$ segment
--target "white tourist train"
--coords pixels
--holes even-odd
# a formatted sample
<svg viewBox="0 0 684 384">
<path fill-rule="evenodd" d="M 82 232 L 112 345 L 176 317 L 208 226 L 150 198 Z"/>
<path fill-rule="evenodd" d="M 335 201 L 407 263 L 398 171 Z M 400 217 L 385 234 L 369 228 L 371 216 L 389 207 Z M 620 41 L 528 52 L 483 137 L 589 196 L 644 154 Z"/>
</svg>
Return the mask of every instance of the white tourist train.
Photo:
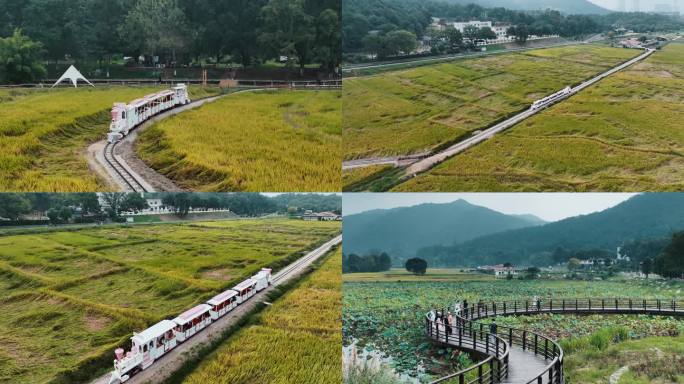
<svg viewBox="0 0 684 384">
<path fill-rule="evenodd" d="M 129 352 L 125 352 L 123 348 L 116 348 L 115 353 L 114 368 L 108 384 L 117 384 L 126 382 L 136 373 L 147 368 L 164 355 L 178 345 L 204 329 L 239 305 L 270 285 L 272 281 L 272 269 L 264 268 L 255 275 L 232 288 L 221 293 L 204 303 L 198 305 L 184 312 L 172 320 L 164 320 L 139 333 L 135 333 L 131 338 L 131 348 Z"/>
<path fill-rule="evenodd" d="M 571 87 L 567 86 L 564 89 L 542 99 L 536 101 L 532 104 L 531 109 L 538 109 L 549 105 L 569 95 L 572 91 Z"/>
<path fill-rule="evenodd" d="M 128 104 L 120 103 L 115 103 L 111 113 L 112 119 L 108 136 L 108 142 L 115 143 L 120 140 L 129 133 L 132 129 L 151 117 L 159 113 L 177 106 L 190 103 L 187 87 L 185 84 L 178 84 L 171 89 L 146 96 L 140 99 L 135 100 Z"/>
</svg>

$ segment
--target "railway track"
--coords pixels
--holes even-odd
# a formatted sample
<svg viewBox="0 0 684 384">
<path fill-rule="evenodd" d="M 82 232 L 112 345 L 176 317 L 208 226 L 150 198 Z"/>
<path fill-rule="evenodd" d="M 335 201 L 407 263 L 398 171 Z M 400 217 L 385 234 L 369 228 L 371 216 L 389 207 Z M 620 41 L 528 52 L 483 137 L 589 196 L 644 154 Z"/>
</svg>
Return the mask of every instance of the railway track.
<svg viewBox="0 0 684 384">
<path fill-rule="evenodd" d="M 128 384 L 160 384 L 173 377 L 177 370 L 181 369 L 186 361 L 193 358 L 195 352 L 215 341 L 222 338 L 225 331 L 239 324 L 240 320 L 258 308 L 271 290 L 276 286 L 284 283 L 291 279 L 295 278 L 307 267 L 317 259 L 329 252 L 331 248 L 342 242 L 342 235 L 338 235 L 282 269 L 272 277 L 271 286 L 263 290 L 250 299 L 219 319 L 203 330 L 165 354 L 162 358 L 146 369 L 136 374 L 127 381 Z M 108 384 L 112 373 L 109 372 L 89 382 L 91 384 Z"/>
<path fill-rule="evenodd" d="M 342 235 L 338 235 L 338 236 L 328 241 L 318 248 L 284 268 L 272 277 L 272 284 L 277 285 L 285 278 L 309 265 L 318 258 L 329 251 L 332 246 L 341 242 Z"/>
<path fill-rule="evenodd" d="M 126 192 L 153 192 L 146 187 L 142 181 L 138 180 L 138 176 L 128 169 L 128 168 L 122 160 L 118 159 L 115 153 L 115 148 L 117 144 L 107 143 L 104 149 L 104 159 L 108 166 L 113 170 L 115 175 L 121 180 L 126 187 Z"/>
</svg>

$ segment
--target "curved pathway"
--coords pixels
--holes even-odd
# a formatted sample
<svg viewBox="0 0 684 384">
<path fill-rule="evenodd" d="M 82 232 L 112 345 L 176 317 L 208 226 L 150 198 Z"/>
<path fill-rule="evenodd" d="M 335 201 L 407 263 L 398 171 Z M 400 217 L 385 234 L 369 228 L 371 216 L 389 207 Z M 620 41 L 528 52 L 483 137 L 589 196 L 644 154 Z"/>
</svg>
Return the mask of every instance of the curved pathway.
<svg viewBox="0 0 684 384">
<path fill-rule="evenodd" d="M 490 325 L 476 321 L 489 317 L 515 315 L 529 315 L 545 313 L 590 314 L 639 314 L 684 317 L 684 300 L 600 298 L 585 298 L 581 299 L 548 299 L 479 303 L 468 306 L 458 302 L 453 310 L 456 320 L 451 332 L 446 334 L 445 326 L 435 323 L 433 311 L 427 315 L 425 326 L 427 336 L 437 343 L 445 344 L 487 357 L 483 361 L 462 371 L 440 378 L 432 383 L 460 383 L 563 384 L 563 350 L 557 342 L 543 335 L 522 329 L 498 326 L 495 334 L 490 333 Z"/>
</svg>

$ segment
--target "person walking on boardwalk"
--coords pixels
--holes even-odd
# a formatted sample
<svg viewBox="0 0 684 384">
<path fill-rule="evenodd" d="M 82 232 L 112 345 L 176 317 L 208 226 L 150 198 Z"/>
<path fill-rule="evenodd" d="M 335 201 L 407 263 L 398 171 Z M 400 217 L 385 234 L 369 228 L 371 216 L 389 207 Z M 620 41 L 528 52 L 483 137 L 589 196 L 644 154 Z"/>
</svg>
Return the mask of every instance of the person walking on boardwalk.
<svg viewBox="0 0 684 384">
<path fill-rule="evenodd" d="M 464 299 L 463 302 L 463 313 L 464 317 L 467 317 L 468 315 L 467 311 L 468 309 L 468 303 L 467 299 Z"/>
<path fill-rule="evenodd" d="M 455 317 L 451 314 L 453 313 L 449 312 L 447 317 L 447 321 L 449 325 L 449 334 L 453 334 L 453 327 L 455 324 Z"/>
<path fill-rule="evenodd" d="M 489 328 L 491 340 L 489 341 L 493 344 L 496 344 L 496 338 L 498 327 L 496 321 L 496 319 L 493 319 L 491 324 Z"/>
</svg>

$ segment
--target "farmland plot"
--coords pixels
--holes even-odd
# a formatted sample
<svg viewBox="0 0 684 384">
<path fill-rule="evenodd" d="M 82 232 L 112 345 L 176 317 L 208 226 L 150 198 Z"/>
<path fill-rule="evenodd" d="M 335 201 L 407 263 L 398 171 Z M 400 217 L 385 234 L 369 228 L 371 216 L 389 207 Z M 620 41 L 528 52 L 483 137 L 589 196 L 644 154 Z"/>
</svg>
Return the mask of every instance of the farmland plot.
<svg viewBox="0 0 684 384">
<path fill-rule="evenodd" d="M 341 290 L 341 250 L 337 249 L 318 269 L 298 284 L 295 289 L 278 299 L 271 307 L 259 314 L 252 324 L 233 335 L 183 381 L 188 384 L 215 383 L 238 384 L 243 383 L 264 382 L 280 384 L 291 383 L 309 383 L 313 384 L 338 383 L 342 381 L 340 356 L 341 346 L 340 326 Z"/>
<path fill-rule="evenodd" d="M 0 90 L 0 191 L 39 191 L 74 192 L 102 190 L 106 186 L 88 167 L 84 152 L 88 144 L 105 138 L 109 128 L 110 112 L 113 102 L 127 102 L 162 89 L 153 87 L 113 87 L 99 86 L 95 88 L 86 87 L 75 89 L 22 89 Z M 212 90 L 192 87 L 189 94 L 195 98 L 218 92 L 218 88 Z"/>
<path fill-rule="evenodd" d="M 153 168 L 167 176 L 186 189 L 205 191 L 337 191 L 340 187 L 341 104 L 339 91 L 269 91 L 236 94 L 164 121 L 143 132 L 137 144 L 137 150 L 140 157 Z"/>
<path fill-rule="evenodd" d="M 444 191 L 448 190 L 481 191 L 581 191 L 588 190 L 619 191 L 658 191 L 681 190 L 684 186 L 683 168 L 684 136 L 681 126 L 684 116 L 684 44 L 672 43 L 643 62 L 614 75 L 503 133 L 448 160 L 430 171 L 394 188 L 399 191 Z"/>
<path fill-rule="evenodd" d="M 0 313 L 11 315 L 3 324 L 4 339 L 0 346 L 0 383 L 47 382 L 70 383 L 87 381 L 111 368 L 111 359 L 114 348 L 123 345 L 132 334 L 164 318 L 169 318 L 233 285 L 266 266 L 278 269 L 340 232 L 340 224 L 335 222 L 309 222 L 281 219 L 257 219 L 129 226 L 111 226 L 70 230 L 35 231 L 31 233 L 0 236 Z"/>
<path fill-rule="evenodd" d="M 376 274 L 376 281 L 372 281 L 372 274 L 344 274 L 343 295 L 343 339 L 346 346 L 355 341 L 358 346 L 378 350 L 392 358 L 393 367 L 399 372 L 422 376 L 415 370 L 422 364 L 429 374 L 438 376 L 457 369 L 443 359 L 448 351 L 435 346 L 426 340 L 423 330 L 424 316 L 430 309 L 448 307 L 458 300 L 466 299 L 472 303 L 478 300 L 497 300 L 530 299 L 535 296 L 561 298 L 590 297 L 619 297 L 670 298 L 677 297 L 684 288 L 683 282 L 617 280 L 598 281 L 540 280 L 493 280 L 485 275 L 479 282 L 476 275 L 449 274 L 440 270 L 436 275 L 421 277 Z M 533 329 L 568 341 L 571 335 L 578 336 L 589 335 L 607 327 L 624 327 L 632 330 L 630 338 L 672 335 L 684 331 L 684 321 L 646 316 L 591 316 L 587 317 L 556 315 L 538 315 L 540 316 L 499 318 L 496 323 Z"/>
<path fill-rule="evenodd" d="M 389 155 L 402 155 L 432 150 L 446 143 L 459 141 L 476 131 L 529 106 L 535 100 L 590 77 L 632 57 L 639 52 L 591 45 L 582 45 L 497 55 L 380 74 L 375 76 L 353 78 L 345 81 L 343 114 L 344 124 L 344 159 Z"/>
</svg>

